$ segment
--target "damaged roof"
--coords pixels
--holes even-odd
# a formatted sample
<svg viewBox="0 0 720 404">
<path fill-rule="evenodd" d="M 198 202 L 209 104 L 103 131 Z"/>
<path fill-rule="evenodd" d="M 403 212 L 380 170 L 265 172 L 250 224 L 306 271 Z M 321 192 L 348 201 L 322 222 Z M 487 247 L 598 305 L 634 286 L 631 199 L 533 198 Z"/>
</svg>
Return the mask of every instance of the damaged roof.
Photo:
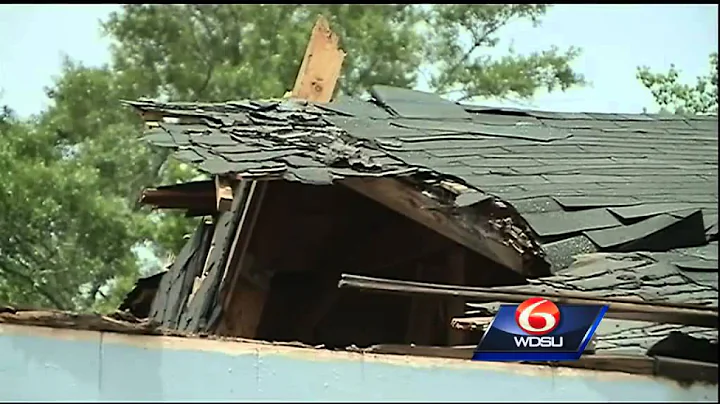
<svg viewBox="0 0 720 404">
<path fill-rule="evenodd" d="M 528 280 L 529 284 L 500 288 L 504 291 L 523 292 L 529 294 L 548 294 L 567 295 L 577 291 L 599 298 L 633 298 L 641 302 L 670 305 L 703 307 L 718 310 L 718 277 L 717 266 L 718 242 L 714 241 L 702 247 L 678 249 L 660 253 L 637 252 L 629 253 L 598 253 L 581 256 L 568 268 L 559 272 L 555 276 Z M 713 318 L 704 326 L 673 324 L 670 318 L 651 312 L 647 316 L 647 321 L 616 318 L 604 318 L 596 332 L 596 352 L 606 354 L 629 354 L 653 356 L 657 355 L 712 362 L 717 358 L 718 327 L 706 328 L 708 324 L 716 325 L 717 318 Z M 455 320 L 454 325 L 459 328 L 474 328 L 474 323 L 483 328 L 488 323 L 484 320 L 494 315 L 499 307 L 498 303 L 469 303 L 468 318 Z"/>
<path fill-rule="evenodd" d="M 603 298 L 632 297 L 639 301 L 663 304 L 684 304 L 718 309 L 718 241 L 703 246 L 691 248 L 677 249 L 660 253 L 641 252 L 625 253 L 598 253 L 578 256 L 572 265 L 553 276 L 527 280 L 529 284 L 503 287 L 503 290 L 513 290 L 530 294 L 555 294 L 560 295 L 575 292 L 585 292 L 594 296 Z"/>
<path fill-rule="evenodd" d="M 717 117 L 644 114 L 556 113 L 459 105 L 433 94 L 384 86 L 374 86 L 369 102 L 346 96 L 325 105 L 292 100 L 270 101 L 234 101 L 213 104 L 165 103 L 144 100 L 128 103 L 145 113 L 177 118 L 161 120 L 144 138 L 153 145 L 176 150 L 172 156 L 210 174 L 237 174 L 247 177 L 271 175 L 312 184 L 327 184 L 346 177 L 405 176 L 423 172 L 458 181 L 470 188 L 455 199 L 456 206 L 471 205 L 490 196 L 510 204 L 526 221 L 554 271 L 569 267 L 575 254 L 598 252 L 666 251 L 679 248 L 700 246 L 717 237 L 717 172 L 718 134 Z M 691 271 L 703 271 L 710 263 L 692 259 L 683 264 Z"/>
</svg>

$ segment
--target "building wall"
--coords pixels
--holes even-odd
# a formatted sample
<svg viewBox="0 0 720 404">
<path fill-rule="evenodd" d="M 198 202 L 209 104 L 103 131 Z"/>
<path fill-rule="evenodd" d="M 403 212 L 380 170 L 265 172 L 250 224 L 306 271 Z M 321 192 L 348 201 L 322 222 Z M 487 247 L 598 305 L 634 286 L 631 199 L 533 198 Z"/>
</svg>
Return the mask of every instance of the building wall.
<svg viewBox="0 0 720 404">
<path fill-rule="evenodd" d="M 246 343 L 163 337 L 153 337 L 6 325 L 0 324 L 0 400 L 91 401 L 228 401 L 232 400 L 359 401 L 557 401 L 718 401 L 717 386 L 699 385 L 684 387 L 668 380 L 608 372 L 597 372 L 507 364 L 494 364 L 444 359 L 354 354 Z"/>
</svg>

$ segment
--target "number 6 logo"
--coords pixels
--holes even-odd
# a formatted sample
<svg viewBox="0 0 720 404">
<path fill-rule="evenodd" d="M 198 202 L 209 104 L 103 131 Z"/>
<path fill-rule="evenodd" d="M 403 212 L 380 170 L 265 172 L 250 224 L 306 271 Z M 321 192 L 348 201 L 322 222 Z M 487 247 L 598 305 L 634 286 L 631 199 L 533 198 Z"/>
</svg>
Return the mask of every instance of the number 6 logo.
<svg viewBox="0 0 720 404">
<path fill-rule="evenodd" d="M 526 300 L 518 306 L 515 315 L 515 319 L 519 328 L 528 334 L 538 336 L 547 334 L 553 331 L 559 325 L 560 317 L 560 313 L 558 308 L 555 304 L 548 300 L 543 298 L 535 297 Z"/>
</svg>

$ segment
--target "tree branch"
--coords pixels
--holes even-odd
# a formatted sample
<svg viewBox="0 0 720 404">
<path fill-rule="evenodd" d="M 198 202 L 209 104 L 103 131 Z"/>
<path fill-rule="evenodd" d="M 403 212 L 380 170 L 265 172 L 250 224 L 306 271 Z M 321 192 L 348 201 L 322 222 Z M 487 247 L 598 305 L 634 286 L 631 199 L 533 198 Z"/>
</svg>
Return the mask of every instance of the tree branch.
<svg viewBox="0 0 720 404">
<path fill-rule="evenodd" d="M 15 270 L 8 268 L 10 261 L 5 258 L 2 260 L 4 265 L 0 265 L 0 272 L 14 276 L 14 277 L 22 280 L 33 288 L 37 292 L 44 297 L 59 310 L 69 310 L 69 306 L 64 304 L 60 299 L 56 297 L 49 291 L 42 286 L 35 282 L 33 278 L 25 274 L 21 271 Z M 19 263 L 21 266 L 25 266 L 23 264 Z"/>
<path fill-rule="evenodd" d="M 214 55 L 208 55 L 203 48 L 196 34 L 193 31 L 193 38 L 195 42 L 199 56 L 207 66 L 205 77 L 199 88 L 194 90 L 196 101 L 200 101 L 202 96 L 209 86 L 214 69 Z M 208 22 L 200 5 L 193 5 L 193 13 L 197 20 L 204 27 L 207 36 L 212 35 L 212 30 Z"/>
<path fill-rule="evenodd" d="M 494 24 L 488 24 L 483 27 L 483 32 L 479 35 L 473 33 L 473 45 L 469 48 L 457 63 L 447 71 L 446 75 L 450 76 L 456 73 L 459 68 L 467 61 L 475 50 L 488 40 L 489 36 L 497 32 L 498 29 L 508 23 L 510 19 L 515 15 L 511 14 L 504 18 L 496 20 Z"/>
</svg>

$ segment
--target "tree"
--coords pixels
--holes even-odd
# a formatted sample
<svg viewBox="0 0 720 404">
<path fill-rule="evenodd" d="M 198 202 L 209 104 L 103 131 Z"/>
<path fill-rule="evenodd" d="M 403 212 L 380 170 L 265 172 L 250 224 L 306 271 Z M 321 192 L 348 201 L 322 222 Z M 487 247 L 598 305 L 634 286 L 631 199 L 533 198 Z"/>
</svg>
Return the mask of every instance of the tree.
<svg viewBox="0 0 720 404">
<path fill-rule="evenodd" d="M 70 157 L 75 151 L 70 148 L 56 147 L 54 137 L 33 122 L 21 122 L 5 107 L 0 124 L 0 185 L 0 228 L 7 237 L 0 238 L 0 301 L 21 305 L 73 309 L 101 308 L 102 304 L 117 304 L 120 295 L 112 291 L 126 290 L 137 270 L 137 261 L 131 249 L 141 233 L 137 227 L 140 217 L 131 215 L 124 202 L 111 195 L 105 195 L 99 185 L 101 179 L 98 171 Z M 97 295 L 104 296 L 99 306 L 96 301 Z M 112 288 L 115 283 L 121 288 Z"/>
<path fill-rule="evenodd" d="M 710 53 L 710 71 L 707 75 L 698 77 L 695 85 L 682 84 L 679 80 L 680 71 L 672 64 L 667 73 L 652 73 L 647 66 L 638 68 L 637 76 L 644 86 L 650 90 L 657 103 L 663 108 L 674 113 L 687 113 L 691 114 L 710 113 L 718 114 L 718 53 Z"/>
<path fill-rule="evenodd" d="M 148 97 L 187 101 L 219 101 L 244 98 L 268 98 L 281 96 L 293 85 L 310 31 L 318 14 L 324 14 L 340 37 L 346 55 L 339 90 L 356 95 L 379 83 L 411 88 L 417 85 L 421 71 L 431 72 L 427 78 L 434 91 L 454 93 L 456 99 L 515 96 L 527 98 L 543 87 L 551 91 L 585 83 L 568 65 L 578 54 L 578 49 L 552 49 L 532 55 L 509 55 L 497 61 L 484 56 L 482 50 L 497 46 L 499 30 L 513 19 L 528 19 L 537 24 L 548 7 L 543 5 L 129 5 L 109 16 L 102 29 L 113 40 L 110 64 L 94 69 L 66 59 L 61 74 L 47 91 L 53 104 L 32 122 L 11 122 L 17 140 L 4 152 L 14 173 L 2 178 L 25 195 L 8 201 L 11 209 L 22 210 L 24 223 L 30 223 L 25 246 L 39 245 L 44 225 L 56 226 L 50 251 L 75 251 L 78 257 L 57 262 L 57 271 L 66 271 L 72 277 L 43 281 L 44 289 L 62 289 L 63 303 L 38 300 L 55 306 L 86 308 L 108 303 L 98 294 L 86 294 L 80 305 L 78 288 L 90 289 L 122 280 L 114 293 L 118 294 L 140 270 L 129 251 L 143 245 L 159 257 L 178 251 L 195 222 L 176 214 L 144 211 L 135 203 L 141 188 L 188 179 L 199 174 L 191 168 L 167 158 L 163 152 L 151 150 L 137 140 L 142 129 L 140 120 L 129 109 L 121 106 L 118 100 Z M 42 292 L 18 281 L 10 290 L 8 284 L 0 284 L 0 297 L 30 300 Z M 16 262 L 29 262 L 34 251 L 14 251 Z M 20 152 L 33 144 L 43 157 Z M 32 270 L 15 263 L 13 269 L 34 277 Z M 113 243 L 112 250 L 101 251 L 100 243 Z M 33 265 L 42 266 L 47 257 L 37 257 Z M 78 206 L 70 211 L 64 208 L 71 200 Z M 472 43 L 464 44 L 462 38 L 469 38 Z M 48 202 L 54 210 L 46 211 Z"/>
</svg>

